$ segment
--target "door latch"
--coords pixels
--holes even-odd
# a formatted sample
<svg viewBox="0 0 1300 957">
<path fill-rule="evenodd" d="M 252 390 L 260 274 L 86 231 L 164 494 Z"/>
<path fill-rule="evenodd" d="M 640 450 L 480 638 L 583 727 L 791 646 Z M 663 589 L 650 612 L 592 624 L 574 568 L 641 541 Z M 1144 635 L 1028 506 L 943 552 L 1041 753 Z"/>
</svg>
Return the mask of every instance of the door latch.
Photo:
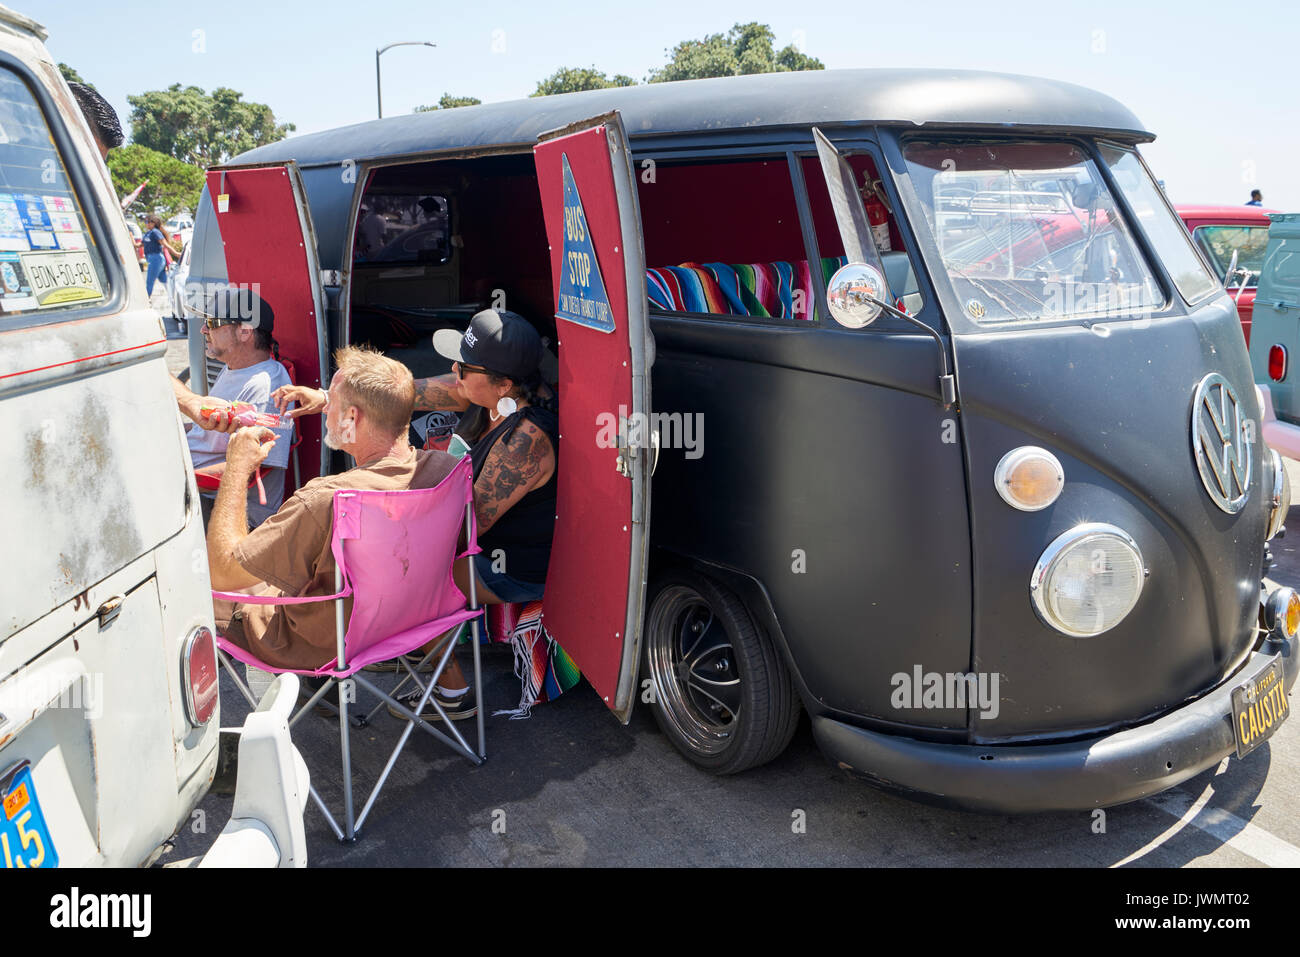
<svg viewBox="0 0 1300 957">
<path fill-rule="evenodd" d="M 619 417 L 618 452 L 615 463 L 616 470 L 623 476 L 630 479 L 632 475 L 633 459 L 637 456 L 638 448 L 637 444 L 629 440 L 629 423 L 625 417 Z"/>
<path fill-rule="evenodd" d="M 120 613 L 124 600 L 124 596 L 113 596 L 101 604 L 96 612 L 99 622 L 99 627 L 102 629 L 112 622 Z"/>
</svg>

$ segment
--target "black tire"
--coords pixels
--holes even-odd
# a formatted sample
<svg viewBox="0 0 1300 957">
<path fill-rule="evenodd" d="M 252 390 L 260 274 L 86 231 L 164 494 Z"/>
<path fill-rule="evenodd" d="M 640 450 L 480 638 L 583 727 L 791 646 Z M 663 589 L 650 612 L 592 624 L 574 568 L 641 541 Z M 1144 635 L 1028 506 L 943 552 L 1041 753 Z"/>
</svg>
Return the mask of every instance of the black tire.
<svg viewBox="0 0 1300 957">
<path fill-rule="evenodd" d="M 709 577 L 684 570 L 673 570 L 658 578 L 652 586 L 644 632 L 641 676 L 643 701 L 650 692 L 650 705 L 660 729 L 689 761 L 715 774 L 734 774 L 770 761 L 784 750 L 794 734 L 801 709 L 791 676 L 776 647 L 736 595 Z"/>
</svg>

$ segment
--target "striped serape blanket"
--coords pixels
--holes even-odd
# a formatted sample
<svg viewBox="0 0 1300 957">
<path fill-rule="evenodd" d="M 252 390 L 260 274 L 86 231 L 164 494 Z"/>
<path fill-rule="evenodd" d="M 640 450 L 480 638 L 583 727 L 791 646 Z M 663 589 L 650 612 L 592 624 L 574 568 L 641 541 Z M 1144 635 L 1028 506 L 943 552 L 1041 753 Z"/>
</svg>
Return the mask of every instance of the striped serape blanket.
<svg viewBox="0 0 1300 957">
<path fill-rule="evenodd" d="M 534 705 L 552 701 L 577 683 L 581 676 L 579 669 L 563 648 L 550 637 L 542 623 L 542 600 L 530 602 L 487 606 L 486 627 L 483 641 L 511 644 L 515 662 L 515 673 L 521 680 L 521 697 L 517 708 L 494 711 L 496 715 L 505 714 L 514 719 L 528 718 Z"/>
</svg>

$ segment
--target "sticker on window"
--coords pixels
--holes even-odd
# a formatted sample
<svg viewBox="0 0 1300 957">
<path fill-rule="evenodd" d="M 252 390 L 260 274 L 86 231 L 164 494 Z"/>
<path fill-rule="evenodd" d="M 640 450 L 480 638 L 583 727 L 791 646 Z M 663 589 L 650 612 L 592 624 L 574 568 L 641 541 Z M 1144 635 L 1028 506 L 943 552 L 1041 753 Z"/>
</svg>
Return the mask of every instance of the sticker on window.
<svg viewBox="0 0 1300 957">
<path fill-rule="evenodd" d="M 32 293 L 39 308 L 69 304 L 96 301 L 104 298 L 104 291 L 89 254 L 85 251 L 33 252 L 20 254 L 19 258 L 29 280 Z"/>
<path fill-rule="evenodd" d="M 32 293 L 17 252 L 0 252 L 0 310 L 7 312 L 19 312 L 38 308 L 38 304 Z"/>
<path fill-rule="evenodd" d="M 26 251 L 30 249 L 25 228 L 14 195 L 7 193 L 0 193 L 0 250 L 9 251 Z"/>
</svg>

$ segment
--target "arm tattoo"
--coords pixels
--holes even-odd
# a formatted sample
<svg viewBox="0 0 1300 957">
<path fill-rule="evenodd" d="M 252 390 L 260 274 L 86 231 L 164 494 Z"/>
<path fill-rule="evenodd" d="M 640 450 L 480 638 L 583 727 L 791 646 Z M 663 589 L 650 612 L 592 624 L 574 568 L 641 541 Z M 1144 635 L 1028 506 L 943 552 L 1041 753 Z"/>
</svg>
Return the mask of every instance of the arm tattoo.
<svg viewBox="0 0 1300 957">
<path fill-rule="evenodd" d="M 414 407 L 416 411 L 439 410 L 454 410 L 461 411 L 468 408 L 468 403 L 455 392 L 455 375 L 450 373 L 442 376 L 415 380 L 416 398 Z"/>
<path fill-rule="evenodd" d="M 493 448 L 475 486 L 475 500 L 476 514 L 480 534 L 490 528 L 492 524 L 530 490 L 540 485 L 548 464 L 553 462 L 553 454 L 550 443 L 543 433 L 530 423 L 524 423 L 505 441 L 497 443 Z"/>
</svg>

